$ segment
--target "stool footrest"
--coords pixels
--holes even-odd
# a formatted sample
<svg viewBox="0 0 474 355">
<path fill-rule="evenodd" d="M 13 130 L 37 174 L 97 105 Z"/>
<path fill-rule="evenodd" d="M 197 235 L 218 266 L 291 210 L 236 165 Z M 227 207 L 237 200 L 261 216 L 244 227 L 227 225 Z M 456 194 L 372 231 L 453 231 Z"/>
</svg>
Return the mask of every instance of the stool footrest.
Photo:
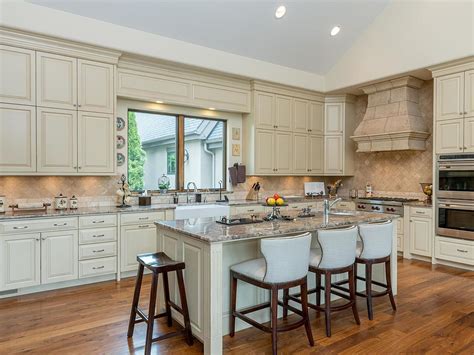
<svg viewBox="0 0 474 355">
<path fill-rule="evenodd" d="M 137 307 L 136 310 L 137 315 L 141 318 L 135 319 L 135 324 L 143 322 L 148 322 L 149 318 L 145 314 L 142 309 L 141 309 Z M 154 319 L 161 318 L 167 316 L 166 312 L 162 312 L 164 313 L 157 314 L 153 317 Z"/>
<path fill-rule="evenodd" d="M 173 337 L 182 335 L 186 335 L 186 330 L 184 329 L 181 330 L 164 334 L 154 338 L 150 341 L 155 342 L 167 339 Z"/>
</svg>

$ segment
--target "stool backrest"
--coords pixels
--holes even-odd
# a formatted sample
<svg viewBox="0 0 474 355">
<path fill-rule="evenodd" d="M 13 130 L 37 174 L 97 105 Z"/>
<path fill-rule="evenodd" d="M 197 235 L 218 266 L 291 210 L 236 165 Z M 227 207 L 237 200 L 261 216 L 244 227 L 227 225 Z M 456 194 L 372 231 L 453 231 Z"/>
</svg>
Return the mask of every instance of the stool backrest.
<svg viewBox="0 0 474 355">
<path fill-rule="evenodd" d="M 271 283 L 281 283 L 298 280 L 306 276 L 308 272 L 309 259 L 311 242 L 311 233 L 305 233 L 303 234 L 289 237 L 267 238 L 262 239 L 260 245 L 261 250 L 266 262 L 266 273 L 264 277 L 264 282 Z"/>
<path fill-rule="evenodd" d="M 390 255 L 392 251 L 392 243 L 394 222 L 390 220 L 380 223 L 368 223 L 359 225 L 359 232 L 362 242 L 362 252 L 358 257 L 365 259 L 374 259 L 386 257 Z"/>
<path fill-rule="evenodd" d="M 318 242 L 321 248 L 322 256 L 318 267 L 324 269 L 333 269 L 346 267 L 353 264 L 355 262 L 356 252 L 356 245 L 358 233 L 356 226 L 351 226 L 347 228 L 345 228 L 318 230 L 317 235 Z"/>
</svg>

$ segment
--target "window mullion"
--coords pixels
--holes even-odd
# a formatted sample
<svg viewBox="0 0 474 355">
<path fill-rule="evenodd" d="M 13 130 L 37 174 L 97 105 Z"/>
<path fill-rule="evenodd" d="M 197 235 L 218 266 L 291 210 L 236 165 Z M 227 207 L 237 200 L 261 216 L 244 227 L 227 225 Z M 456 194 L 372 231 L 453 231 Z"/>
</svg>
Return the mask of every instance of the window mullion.
<svg viewBox="0 0 474 355">
<path fill-rule="evenodd" d="M 177 131 L 178 129 L 177 136 L 177 174 L 178 178 L 177 185 L 179 190 L 184 191 L 184 130 L 185 126 L 184 121 L 184 115 L 179 115 L 177 118 Z"/>
</svg>

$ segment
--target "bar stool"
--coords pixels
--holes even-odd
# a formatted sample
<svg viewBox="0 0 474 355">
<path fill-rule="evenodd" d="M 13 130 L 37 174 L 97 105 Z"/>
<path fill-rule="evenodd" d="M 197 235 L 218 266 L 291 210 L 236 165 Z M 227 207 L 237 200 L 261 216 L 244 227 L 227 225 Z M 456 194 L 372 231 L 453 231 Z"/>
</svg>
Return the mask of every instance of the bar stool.
<svg viewBox="0 0 474 355">
<path fill-rule="evenodd" d="M 391 285 L 391 267 L 390 269 L 392 247 L 393 229 L 394 222 L 390 220 L 380 223 L 371 223 L 359 225 L 359 233 L 361 240 L 358 246 L 358 252 L 356 260 L 356 265 L 361 264 L 365 265 L 365 278 L 356 275 L 357 279 L 365 281 L 366 289 L 365 293 L 355 292 L 358 296 L 367 298 L 367 307 L 369 320 L 373 320 L 373 313 L 372 298 L 388 295 L 393 310 L 396 311 L 396 306 Z M 386 284 L 372 280 L 372 272 L 373 264 L 385 263 Z M 385 288 L 385 290 L 380 292 L 374 293 L 371 286 L 374 285 Z"/>
<path fill-rule="evenodd" d="M 326 331 L 327 338 L 331 336 L 331 312 L 352 308 L 353 313 L 356 323 L 360 324 L 356 303 L 354 265 L 356 256 L 357 226 L 349 226 L 351 227 L 320 230 L 317 233 L 317 239 L 320 249 L 311 249 L 309 267 L 309 271 L 315 273 L 316 279 L 316 287 L 308 292 L 308 294 L 316 293 L 316 304 L 309 303 L 308 306 L 314 309 L 325 313 Z M 331 279 L 332 275 L 348 272 L 349 289 L 346 294 L 332 289 Z M 331 306 L 331 293 L 348 300 L 346 304 L 335 306 Z M 284 304 L 287 304 L 289 300 L 300 302 L 299 294 L 289 295 L 289 291 L 284 291 Z M 325 300 L 324 307 L 321 307 L 321 290 L 324 290 Z M 321 286 L 321 277 L 323 274 L 325 278 L 325 287 Z"/>
<path fill-rule="evenodd" d="M 277 332 L 292 330 L 304 325 L 310 345 L 314 345 L 309 319 L 307 303 L 307 278 L 311 239 L 311 233 L 307 233 L 297 236 L 261 239 L 260 247 L 263 258 L 250 260 L 231 266 L 231 303 L 230 336 L 235 336 L 235 321 L 236 317 L 259 329 L 272 334 L 272 353 L 277 355 Z M 300 285 L 302 310 L 287 305 L 288 308 L 301 317 L 298 321 L 281 327 L 277 327 L 278 311 L 278 305 L 283 306 L 282 302 L 278 301 L 278 291 L 281 289 L 285 290 Z M 271 302 L 267 302 L 240 310 L 236 311 L 237 291 L 237 279 L 271 291 Z M 246 316 L 248 314 L 271 306 L 271 327 L 265 326 Z"/>
<path fill-rule="evenodd" d="M 185 288 L 182 271 L 185 267 L 185 263 L 172 260 L 163 252 L 137 255 L 137 259 L 139 266 L 132 305 L 127 336 L 132 338 L 134 331 L 134 327 L 136 323 L 147 322 L 147 329 L 145 351 L 146 355 L 150 354 L 152 342 L 163 340 L 177 335 L 184 334 L 188 345 L 193 345 L 193 340 L 186 297 Z M 169 328 L 172 324 L 171 307 L 183 315 L 185 327 L 179 331 L 169 333 L 153 338 L 154 319 L 167 316 L 167 324 Z M 138 306 L 144 270 L 145 267 L 152 272 L 152 281 L 148 314 L 147 316 Z M 168 272 L 176 272 L 181 302 L 181 307 L 170 300 L 168 277 Z M 155 315 L 156 298 L 158 283 L 158 277 L 161 272 L 163 278 L 165 301 L 166 311 L 162 313 Z M 135 319 L 138 314 L 139 318 Z"/>
</svg>

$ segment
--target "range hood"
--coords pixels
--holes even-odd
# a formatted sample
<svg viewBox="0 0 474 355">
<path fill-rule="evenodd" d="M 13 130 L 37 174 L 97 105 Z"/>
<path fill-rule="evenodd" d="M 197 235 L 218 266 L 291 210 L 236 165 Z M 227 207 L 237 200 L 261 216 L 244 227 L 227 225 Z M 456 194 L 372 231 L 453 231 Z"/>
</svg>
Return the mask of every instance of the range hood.
<svg viewBox="0 0 474 355">
<path fill-rule="evenodd" d="M 366 112 L 363 119 L 351 137 L 357 144 L 357 152 L 369 152 L 411 150 L 426 150 L 426 140 L 430 135 L 422 117 L 419 107 L 419 89 L 422 85 L 423 81 L 410 76 L 400 78 L 375 84 L 361 88 L 368 96 L 368 103 Z"/>
</svg>

